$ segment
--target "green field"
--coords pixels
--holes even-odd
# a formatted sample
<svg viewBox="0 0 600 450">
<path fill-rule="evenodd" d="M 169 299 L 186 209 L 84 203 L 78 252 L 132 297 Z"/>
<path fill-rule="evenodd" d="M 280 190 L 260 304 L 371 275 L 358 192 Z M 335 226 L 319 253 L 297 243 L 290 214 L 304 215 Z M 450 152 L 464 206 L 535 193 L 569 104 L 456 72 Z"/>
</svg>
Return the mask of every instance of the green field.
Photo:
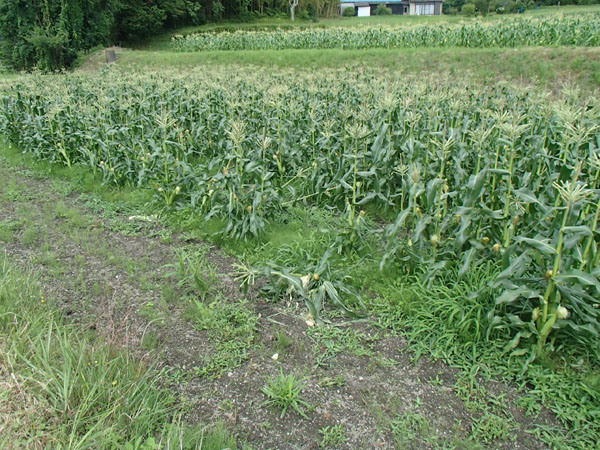
<svg viewBox="0 0 600 450">
<path fill-rule="evenodd" d="M 284 21 L 213 25 L 171 32 L 135 49 L 117 49 L 117 64 L 106 67 L 104 50 L 80 57 L 78 68 L 69 74 L 5 74 L 0 81 L 0 174 L 0 245 L 4 252 L 0 275 L 0 382 L 0 412 L 11 416 L 0 438 L 2 448 L 436 448 L 594 448 L 600 438 L 600 353 L 597 340 L 600 332 L 600 102 L 600 49 L 597 44 L 562 46 L 557 39 L 570 32 L 577 42 L 595 42 L 598 6 L 527 10 L 523 20 L 542 21 L 552 45 L 400 48 L 173 51 L 170 36 L 237 27 L 292 25 Z M 494 29 L 494 42 L 510 42 L 516 17 L 494 15 L 473 20 L 458 16 L 343 18 L 293 25 L 328 30 L 367 24 L 436 33 L 440 24 Z"/>
<path fill-rule="evenodd" d="M 386 26 L 382 25 L 351 28 L 347 27 L 266 29 L 225 31 L 210 33 L 203 32 L 172 36 L 171 48 L 177 51 L 254 50 L 317 49 L 325 48 L 356 49 L 384 48 L 388 49 L 426 47 L 509 48 L 537 46 L 571 46 L 592 47 L 600 45 L 600 39 L 597 31 L 600 25 L 600 15 L 596 13 L 588 14 L 572 14 L 559 17 L 546 16 L 511 19 L 486 23 L 476 22 L 457 24 L 432 24 L 409 27 Z"/>
<path fill-rule="evenodd" d="M 362 27 L 367 25 L 374 26 L 382 25 L 387 26 L 408 27 L 421 25 L 466 24 L 476 22 L 488 23 L 501 20 L 512 19 L 520 17 L 533 18 L 556 17 L 555 16 L 598 12 L 600 9 L 599 5 L 577 6 L 568 5 L 560 7 L 543 7 L 539 9 L 526 10 L 524 14 L 517 14 L 501 15 L 491 14 L 482 18 L 473 19 L 464 17 L 460 15 L 424 16 L 395 15 L 385 16 L 324 18 L 315 23 L 298 20 L 292 23 L 289 19 L 273 18 L 266 18 L 247 23 L 226 22 L 214 24 L 207 24 L 202 26 L 181 28 L 175 32 L 167 32 L 146 43 L 139 44 L 139 48 L 143 49 L 154 50 L 168 49 L 172 36 L 178 34 L 186 35 L 197 32 L 203 32 L 220 31 L 226 29 L 236 29 L 240 30 L 253 29 L 260 27 L 342 27 Z"/>
</svg>

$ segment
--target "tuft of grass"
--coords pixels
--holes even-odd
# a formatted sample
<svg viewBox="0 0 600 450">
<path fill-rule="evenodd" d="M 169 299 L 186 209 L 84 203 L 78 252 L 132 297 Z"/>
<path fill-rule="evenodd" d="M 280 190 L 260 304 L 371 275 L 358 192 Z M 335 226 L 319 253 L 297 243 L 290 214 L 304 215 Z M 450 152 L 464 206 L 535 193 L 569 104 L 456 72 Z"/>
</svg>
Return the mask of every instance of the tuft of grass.
<svg viewBox="0 0 600 450">
<path fill-rule="evenodd" d="M 178 252 L 176 263 L 164 266 L 173 270 L 165 275 L 167 277 L 175 276 L 178 280 L 178 286 L 191 294 L 199 296 L 203 301 L 214 292 L 218 281 L 218 276 L 215 267 L 208 261 L 207 254 L 211 247 L 205 246 L 203 247 L 183 249 Z"/>
<path fill-rule="evenodd" d="M 13 221 L 0 221 L 0 241 L 3 242 L 9 243 L 13 241 L 15 236 L 16 231 L 23 225 L 19 222 Z"/>
<path fill-rule="evenodd" d="M 302 397 L 301 395 L 305 380 L 297 377 L 292 373 L 284 376 L 283 369 L 280 369 L 280 373 L 275 377 L 270 379 L 261 391 L 268 397 L 264 405 L 272 406 L 281 409 L 281 413 L 280 418 L 283 418 L 288 410 L 291 409 L 303 417 L 308 418 L 304 408 L 312 408 Z"/>
<path fill-rule="evenodd" d="M 335 448 L 342 444 L 346 441 L 346 432 L 343 424 L 340 424 L 332 426 L 327 426 L 319 430 L 319 433 L 323 436 L 319 444 L 323 448 Z"/>
<path fill-rule="evenodd" d="M 29 227 L 24 230 L 22 235 L 21 240 L 23 244 L 29 246 L 35 244 L 39 239 L 39 232 L 37 228 L 33 227 Z"/>
</svg>

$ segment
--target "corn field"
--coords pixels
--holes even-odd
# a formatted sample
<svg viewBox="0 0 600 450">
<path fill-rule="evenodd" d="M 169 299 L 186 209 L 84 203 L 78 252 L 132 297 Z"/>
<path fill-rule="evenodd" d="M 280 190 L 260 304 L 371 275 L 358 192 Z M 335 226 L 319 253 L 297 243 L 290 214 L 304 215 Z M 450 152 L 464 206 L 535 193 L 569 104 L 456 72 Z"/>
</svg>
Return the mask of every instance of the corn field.
<svg viewBox="0 0 600 450">
<path fill-rule="evenodd" d="M 409 28 L 370 26 L 358 28 L 322 28 L 286 29 L 271 31 L 241 31 L 213 33 L 199 33 L 187 35 L 177 35 L 172 38 L 172 47 L 178 51 L 255 50 L 308 49 L 326 49 L 330 48 L 351 49 L 419 47 L 482 47 L 555 46 L 600 46 L 600 13 L 591 13 L 583 15 L 569 15 L 557 18 L 505 20 L 491 23 L 472 22 L 460 25 L 438 25 L 421 26 Z"/>
<path fill-rule="evenodd" d="M 128 74 L 108 70 L 101 75 L 29 77 L 2 88 L 0 100 L 0 132 L 15 146 L 34 157 L 69 166 L 86 165 L 107 183 L 150 188 L 165 207 L 186 207 L 207 218 L 223 221 L 222 233 L 233 238 L 254 239 L 293 205 L 331 209 L 339 218 L 340 253 L 355 251 L 369 234 L 377 236 L 382 271 L 393 267 L 413 274 L 423 269 L 428 280 L 454 268 L 460 278 L 481 264 L 495 264 L 499 269 L 492 286 L 497 292 L 496 306 L 481 320 L 488 332 L 507 336 L 507 352 L 539 354 L 549 343 L 548 337 L 557 332 L 581 342 L 596 342 L 600 328 L 600 236 L 598 228 L 600 209 L 600 103 L 597 98 L 567 87 L 554 98 L 509 84 L 481 87 L 441 79 L 434 89 L 429 82 L 379 71 L 322 70 L 316 73 L 288 71 L 275 74 L 262 69 L 214 68 L 186 73 Z M 534 342 L 524 349 L 520 342 Z"/>
</svg>

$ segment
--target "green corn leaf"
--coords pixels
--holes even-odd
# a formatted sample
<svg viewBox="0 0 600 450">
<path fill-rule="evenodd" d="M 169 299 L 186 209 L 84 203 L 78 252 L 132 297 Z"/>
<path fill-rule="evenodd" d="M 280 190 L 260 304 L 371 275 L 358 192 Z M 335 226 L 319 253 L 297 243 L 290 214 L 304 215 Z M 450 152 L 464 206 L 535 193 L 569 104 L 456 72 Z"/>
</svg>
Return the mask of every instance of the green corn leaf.
<svg viewBox="0 0 600 450">
<path fill-rule="evenodd" d="M 474 259 L 476 253 L 476 249 L 475 248 L 471 248 L 466 252 L 465 253 L 463 259 L 463 263 L 458 273 L 458 278 L 461 280 L 470 269 Z"/>
<path fill-rule="evenodd" d="M 514 337 L 514 338 L 510 340 L 504 348 L 501 354 L 505 354 L 514 349 L 519 345 L 521 337 L 521 333 L 519 331 Z"/>
<path fill-rule="evenodd" d="M 557 275 L 554 278 L 557 283 L 562 284 L 566 282 L 583 284 L 583 285 L 595 287 L 596 291 L 600 293 L 600 283 L 597 277 L 589 273 L 584 272 L 577 270 L 569 270 L 571 271 L 564 272 Z"/>
<path fill-rule="evenodd" d="M 538 250 L 543 253 L 547 255 L 556 255 L 556 249 L 549 244 L 549 239 L 534 239 L 523 237 L 517 237 L 513 239 L 517 243 L 524 243 L 529 246 Z"/>
<path fill-rule="evenodd" d="M 495 303 L 496 305 L 508 303 L 511 303 L 521 297 L 529 298 L 537 294 L 528 287 L 521 287 L 517 289 L 504 291 L 496 300 Z"/>
</svg>

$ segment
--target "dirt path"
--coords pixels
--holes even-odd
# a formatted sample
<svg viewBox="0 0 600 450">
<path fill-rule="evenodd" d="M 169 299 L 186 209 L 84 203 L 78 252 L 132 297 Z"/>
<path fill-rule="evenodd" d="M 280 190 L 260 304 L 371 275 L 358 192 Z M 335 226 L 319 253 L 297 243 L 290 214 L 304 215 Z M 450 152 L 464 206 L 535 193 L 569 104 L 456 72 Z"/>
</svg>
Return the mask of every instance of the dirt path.
<svg viewBox="0 0 600 450">
<path fill-rule="evenodd" d="M 532 435 L 524 432 L 535 424 L 515 403 L 515 390 L 500 383 L 488 383 L 478 397 L 461 395 L 462 380 L 457 371 L 422 357 L 416 364 L 401 337 L 361 322 L 334 327 L 307 327 L 299 305 L 275 304 L 253 292 L 242 296 L 235 280 L 235 261 L 217 249 L 173 235 L 154 218 L 138 215 L 123 206 L 74 192 L 68 183 L 37 176 L 32 172 L 0 163 L 0 251 L 22 267 L 32 268 L 39 276 L 47 298 L 56 302 L 69 318 L 84 327 L 96 328 L 108 340 L 127 347 L 141 357 L 170 369 L 166 381 L 189 406 L 189 421 L 204 423 L 222 422 L 253 448 L 296 449 L 331 448 L 544 448 Z M 304 408 L 306 418 L 291 410 L 280 418 L 280 411 L 266 406 L 262 387 L 281 372 L 304 378 L 303 398 L 310 406 Z M 548 416 L 542 413 L 535 423 L 547 423 Z"/>
</svg>

